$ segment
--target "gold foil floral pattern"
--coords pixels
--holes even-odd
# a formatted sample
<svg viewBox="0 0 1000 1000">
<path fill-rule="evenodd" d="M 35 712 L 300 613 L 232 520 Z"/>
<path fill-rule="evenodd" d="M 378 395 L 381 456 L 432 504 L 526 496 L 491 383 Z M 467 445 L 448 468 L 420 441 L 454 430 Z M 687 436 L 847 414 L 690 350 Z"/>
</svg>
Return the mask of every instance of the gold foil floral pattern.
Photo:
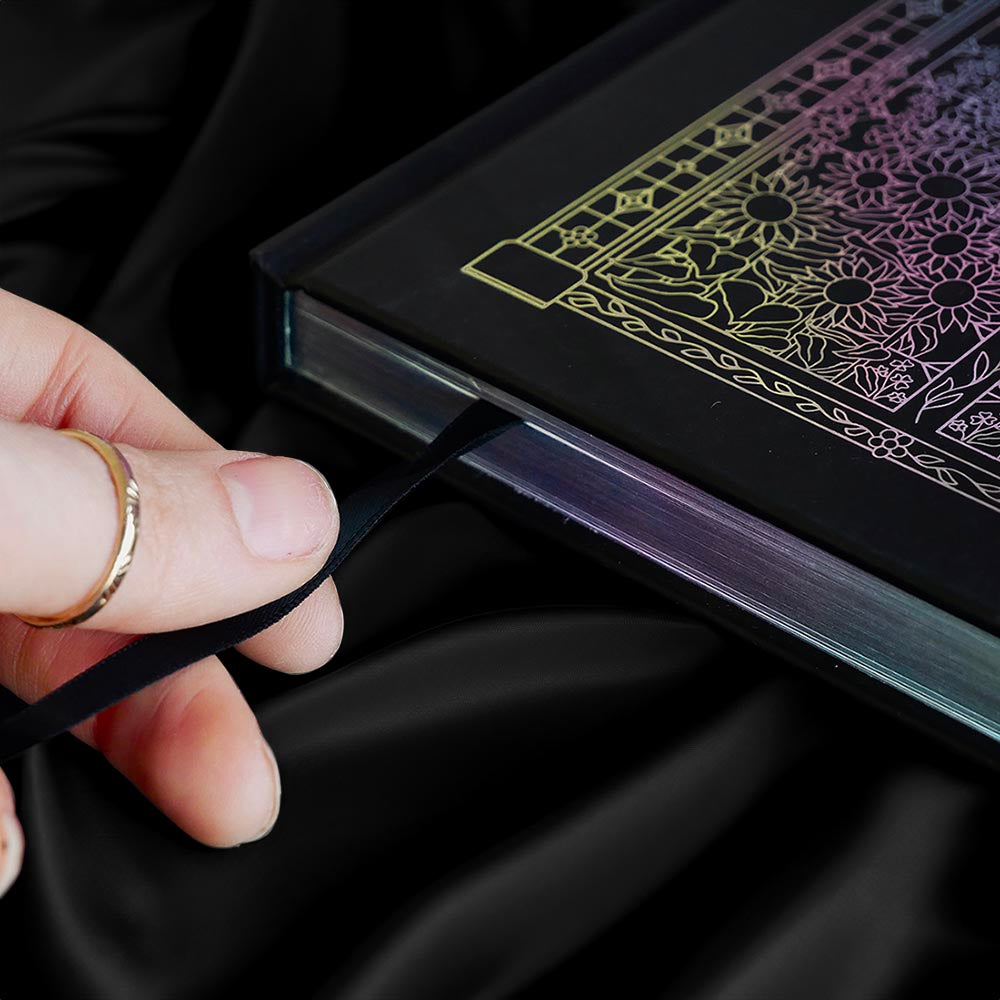
<svg viewBox="0 0 1000 1000">
<path fill-rule="evenodd" d="M 988 17 L 995 4 L 981 0 L 913 0 L 875 6 L 519 237 L 496 244 L 462 270 L 538 308 L 565 307 L 862 447 L 876 460 L 891 461 L 981 504 L 1000 509 L 1000 109 L 1000 20 Z"/>
</svg>

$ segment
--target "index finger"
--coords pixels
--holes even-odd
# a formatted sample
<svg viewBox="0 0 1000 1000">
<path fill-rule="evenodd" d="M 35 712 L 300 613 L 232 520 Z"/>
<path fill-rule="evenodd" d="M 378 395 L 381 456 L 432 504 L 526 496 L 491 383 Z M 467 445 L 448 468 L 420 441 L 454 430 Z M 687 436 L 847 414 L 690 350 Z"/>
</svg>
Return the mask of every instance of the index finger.
<svg viewBox="0 0 1000 1000">
<path fill-rule="evenodd" d="M 73 426 L 84 428 L 99 436 L 147 449 L 189 450 L 216 447 L 217 443 L 155 387 L 138 369 L 96 336 L 69 319 L 0 288 L 0 413 L 0 418 L 55 427 Z"/>
<path fill-rule="evenodd" d="M 105 438 L 148 450 L 203 450 L 220 446 L 121 355 L 83 327 L 56 313 L 0 288 L 0 418 L 55 427 L 76 426 Z M 321 667 L 336 651 L 343 628 L 340 604 L 333 584 L 328 582 L 287 618 L 237 648 L 245 655 L 265 665 L 292 673 Z"/>
</svg>

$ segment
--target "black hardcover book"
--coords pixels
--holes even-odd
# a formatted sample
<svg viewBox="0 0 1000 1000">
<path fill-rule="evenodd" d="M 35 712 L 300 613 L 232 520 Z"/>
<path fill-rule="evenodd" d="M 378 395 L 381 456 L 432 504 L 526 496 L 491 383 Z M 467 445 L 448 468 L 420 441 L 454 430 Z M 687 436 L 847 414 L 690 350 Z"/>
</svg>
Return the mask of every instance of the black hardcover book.
<svg viewBox="0 0 1000 1000">
<path fill-rule="evenodd" d="M 696 13 L 676 2 L 651 9 L 257 250 L 265 373 L 280 389 L 354 419 L 391 442 L 426 440 L 473 397 L 488 398 L 524 417 L 527 424 L 464 460 L 478 488 L 754 639 L 773 646 L 925 724 L 991 752 L 1000 736 L 1000 50 L 1000 3 L 986 0 L 914 0 L 882 4 L 741 0 Z"/>
</svg>

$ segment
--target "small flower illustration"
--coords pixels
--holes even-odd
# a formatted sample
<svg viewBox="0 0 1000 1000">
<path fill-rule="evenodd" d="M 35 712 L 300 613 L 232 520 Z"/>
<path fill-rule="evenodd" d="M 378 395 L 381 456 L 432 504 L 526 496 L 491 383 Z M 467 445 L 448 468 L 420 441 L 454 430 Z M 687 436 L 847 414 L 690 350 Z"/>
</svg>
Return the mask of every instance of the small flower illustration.
<svg viewBox="0 0 1000 1000">
<path fill-rule="evenodd" d="M 578 225 L 568 229 L 562 229 L 560 234 L 564 248 L 590 247 L 599 246 L 599 235 L 594 228 L 583 225 Z"/>
<path fill-rule="evenodd" d="M 987 410 L 980 410 L 961 418 L 956 418 L 945 424 L 945 429 L 961 442 L 984 453 L 1000 455 L 1000 413 Z"/>
<path fill-rule="evenodd" d="M 915 370 L 914 362 L 908 359 L 892 359 L 891 351 L 874 345 L 862 345 L 856 347 L 838 348 L 833 351 L 833 363 L 821 372 L 840 381 L 874 402 L 897 405 L 909 399 L 915 377 L 904 369 Z"/>
<path fill-rule="evenodd" d="M 874 432 L 868 440 L 867 445 L 872 454 L 878 458 L 902 458 L 908 455 L 910 446 L 913 442 L 913 438 L 891 428 L 884 428 L 878 432 Z"/>
</svg>

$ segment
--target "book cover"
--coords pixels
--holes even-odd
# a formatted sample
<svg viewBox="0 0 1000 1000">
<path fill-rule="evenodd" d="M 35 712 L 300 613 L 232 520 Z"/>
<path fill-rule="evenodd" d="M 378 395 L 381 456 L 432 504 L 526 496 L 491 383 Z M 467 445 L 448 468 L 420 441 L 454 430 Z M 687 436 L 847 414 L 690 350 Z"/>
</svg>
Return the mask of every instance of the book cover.
<svg viewBox="0 0 1000 1000">
<path fill-rule="evenodd" d="M 404 194 L 354 228 L 318 237 L 283 282 L 447 365 L 683 480 L 991 635 L 1000 627 L 1000 7 L 992 0 L 910 0 L 872 5 L 770 1 L 723 4 L 683 30 L 667 34 L 517 129 L 486 142 L 483 129 L 455 130 L 446 142 L 465 151 L 454 166 L 408 192 L 405 169 L 386 179 Z M 348 216 L 360 193 L 336 202 L 325 218 Z"/>
</svg>

